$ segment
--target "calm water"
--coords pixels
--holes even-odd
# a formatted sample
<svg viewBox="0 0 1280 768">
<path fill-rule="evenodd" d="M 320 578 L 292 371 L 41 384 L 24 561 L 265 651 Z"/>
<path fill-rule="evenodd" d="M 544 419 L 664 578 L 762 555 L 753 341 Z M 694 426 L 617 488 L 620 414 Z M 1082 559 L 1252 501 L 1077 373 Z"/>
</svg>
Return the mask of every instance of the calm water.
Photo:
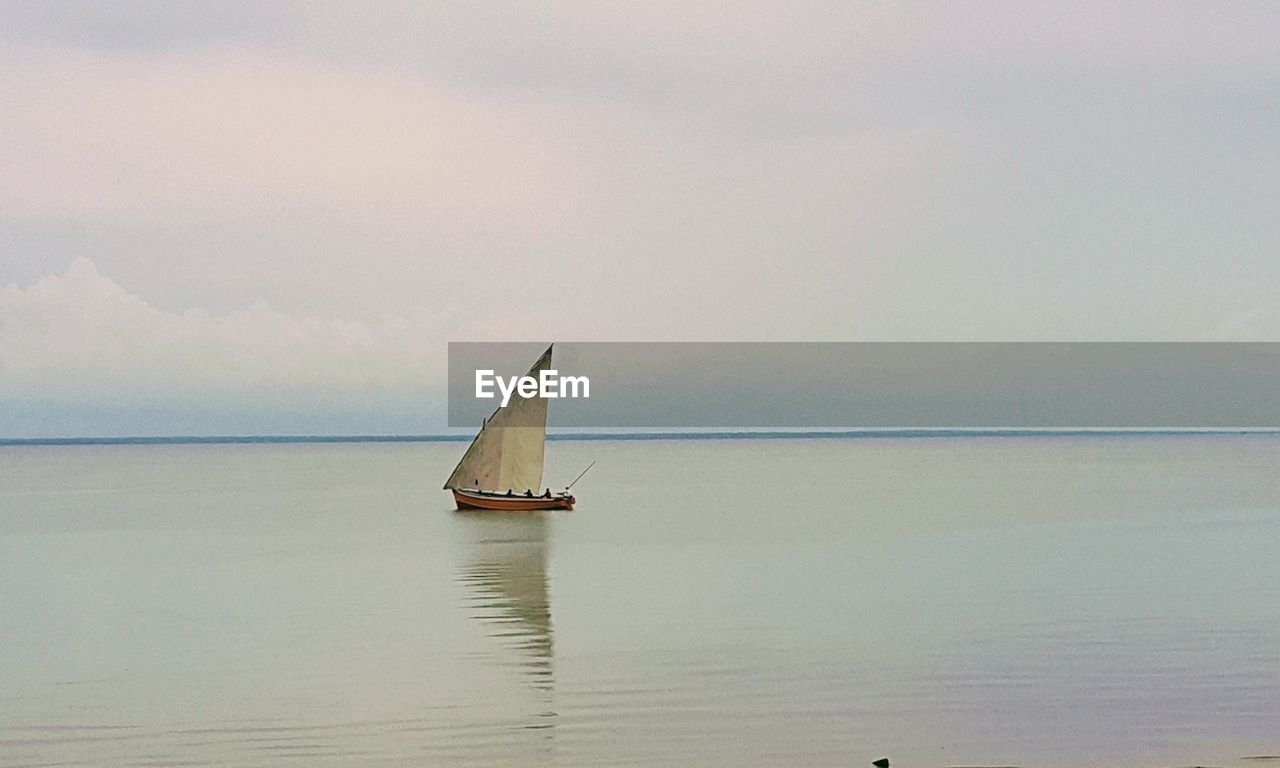
<svg viewBox="0 0 1280 768">
<path fill-rule="evenodd" d="M 592 459 L 600 462 L 580 485 L 578 512 L 505 516 L 454 513 L 439 486 L 463 448 L 462 444 L 0 447 L 0 765 L 458 765 L 863 766 L 885 754 L 901 766 L 1269 765 L 1246 758 L 1280 753 L 1280 439 L 1272 437 L 552 442 L 547 476 L 563 484 Z"/>
</svg>

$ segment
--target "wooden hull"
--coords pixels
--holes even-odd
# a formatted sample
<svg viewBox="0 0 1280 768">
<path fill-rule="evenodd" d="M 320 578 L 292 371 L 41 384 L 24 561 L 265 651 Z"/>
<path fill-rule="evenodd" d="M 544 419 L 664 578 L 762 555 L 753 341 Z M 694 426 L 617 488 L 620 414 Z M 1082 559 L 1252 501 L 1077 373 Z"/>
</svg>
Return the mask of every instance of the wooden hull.
<svg viewBox="0 0 1280 768">
<path fill-rule="evenodd" d="M 572 510 L 575 500 L 572 495 L 556 495 L 549 498 L 544 496 L 504 495 L 456 489 L 452 490 L 458 510 L 526 511 L 551 510 Z"/>
</svg>

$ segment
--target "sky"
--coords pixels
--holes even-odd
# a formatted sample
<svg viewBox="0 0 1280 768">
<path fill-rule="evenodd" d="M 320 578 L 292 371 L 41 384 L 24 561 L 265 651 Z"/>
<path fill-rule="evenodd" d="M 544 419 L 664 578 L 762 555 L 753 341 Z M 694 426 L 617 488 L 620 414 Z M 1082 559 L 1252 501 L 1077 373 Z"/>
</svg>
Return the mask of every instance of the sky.
<svg viewBox="0 0 1280 768">
<path fill-rule="evenodd" d="M 1280 7 L 1274 3 L 553 3 L 262 3 L 0 3 L 0 436 L 423 432 L 442 424 L 447 340 L 1280 340 Z"/>
</svg>

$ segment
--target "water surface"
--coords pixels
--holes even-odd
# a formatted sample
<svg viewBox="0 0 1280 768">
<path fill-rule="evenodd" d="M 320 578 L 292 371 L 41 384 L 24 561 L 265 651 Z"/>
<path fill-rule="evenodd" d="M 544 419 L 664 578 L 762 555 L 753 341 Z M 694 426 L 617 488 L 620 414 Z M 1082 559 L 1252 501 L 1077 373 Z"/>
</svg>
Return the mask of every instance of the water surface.
<svg viewBox="0 0 1280 768">
<path fill-rule="evenodd" d="M 1275 436 L 1060 437 L 558 442 L 548 447 L 548 478 L 564 482 L 594 459 L 575 513 L 500 515 L 454 513 L 439 486 L 463 448 L 457 443 L 0 447 L 0 765 L 451 765 L 860 766 L 887 753 L 897 765 L 1267 765 L 1247 758 L 1280 753 L 1280 443 Z"/>
</svg>

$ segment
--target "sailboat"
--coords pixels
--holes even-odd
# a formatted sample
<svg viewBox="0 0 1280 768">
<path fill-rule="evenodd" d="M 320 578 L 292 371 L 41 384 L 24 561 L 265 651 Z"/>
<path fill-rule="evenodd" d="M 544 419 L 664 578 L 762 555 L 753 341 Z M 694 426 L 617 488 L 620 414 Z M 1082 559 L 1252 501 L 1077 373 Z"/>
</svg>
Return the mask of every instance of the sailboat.
<svg viewBox="0 0 1280 768">
<path fill-rule="evenodd" d="M 530 511 L 535 510 L 572 510 L 575 500 L 568 489 L 554 494 L 549 488 L 541 493 L 547 409 L 547 400 L 539 397 L 522 397 L 515 391 L 506 406 L 500 407 L 486 420 L 443 487 L 452 491 L 458 510 Z M 541 372 L 550 368 L 553 344 L 539 357 L 527 374 L 537 380 Z"/>
</svg>

